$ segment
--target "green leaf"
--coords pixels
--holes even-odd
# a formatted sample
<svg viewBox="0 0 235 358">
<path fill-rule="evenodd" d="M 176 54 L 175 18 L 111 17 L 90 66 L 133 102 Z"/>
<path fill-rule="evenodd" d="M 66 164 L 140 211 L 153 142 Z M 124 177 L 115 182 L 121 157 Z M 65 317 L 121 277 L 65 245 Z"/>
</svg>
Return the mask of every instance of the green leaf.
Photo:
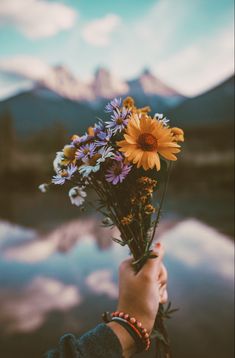
<svg viewBox="0 0 235 358">
<path fill-rule="evenodd" d="M 128 244 L 119 239 L 112 237 L 112 240 L 117 243 L 121 245 L 122 246 L 124 246 Z"/>
</svg>

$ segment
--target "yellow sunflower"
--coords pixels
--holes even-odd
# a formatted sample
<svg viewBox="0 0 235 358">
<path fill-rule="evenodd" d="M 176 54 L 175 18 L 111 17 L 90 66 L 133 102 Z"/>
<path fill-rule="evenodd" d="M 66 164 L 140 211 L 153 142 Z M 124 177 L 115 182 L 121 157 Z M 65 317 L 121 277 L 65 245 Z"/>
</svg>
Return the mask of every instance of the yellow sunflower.
<svg viewBox="0 0 235 358">
<path fill-rule="evenodd" d="M 176 127 L 172 127 L 174 128 L 171 128 L 171 131 L 173 135 L 175 143 L 176 142 L 184 142 L 184 131 L 180 128 Z"/>
<path fill-rule="evenodd" d="M 142 166 L 145 170 L 152 169 L 155 167 L 160 171 L 160 159 L 159 154 L 165 159 L 174 161 L 178 158 L 174 155 L 180 151 L 180 146 L 174 141 L 174 137 L 170 128 L 164 126 L 161 122 L 146 115 L 142 115 L 140 119 L 137 115 L 133 115 L 127 126 L 126 132 L 124 135 L 124 140 L 117 142 L 120 151 L 124 154 L 128 161 L 136 164 L 138 168 Z"/>
</svg>

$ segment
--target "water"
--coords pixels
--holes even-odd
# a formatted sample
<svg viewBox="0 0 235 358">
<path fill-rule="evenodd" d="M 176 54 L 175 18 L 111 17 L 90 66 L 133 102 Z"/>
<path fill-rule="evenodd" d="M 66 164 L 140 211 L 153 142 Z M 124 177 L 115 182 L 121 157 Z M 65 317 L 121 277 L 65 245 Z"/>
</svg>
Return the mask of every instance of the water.
<svg viewBox="0 0 235 358">
<path fill-rule="evenodd" d="M 99 226 L 99 222 L 90 212 L 79 217 L 77 209 L 71 206 L 65 195 L 52 193 L 46 196 L 36 192 L 26 195 L 22 193 L 1 194 L 2 202 L 4 196 L 4 204 L 1 208 L 0 235 L 0 337 L 1 357 L 8 358 L 18 357 L 41 358 L 46 349 L 56 346 L 59 336 L 69 331 L 79 335 L 99 323 L 102 311 L 115 309 L 117 300 L 117 270 L 120 262 L 129 254 L 124 248 L 110 242 L 111 233 Z M 159 234 L 166 247 L 166 263 L 169 273 L 169 294 L 174 306 L 181 309 L 168 324 L 175 358 L 204 358 L 229 358 L 233 356 L 233 243 L 228 237 L 198 220 L 188 218 L 176 208 L 177 202 L 168 202 L 169 210 L 159 229 Z M 154 348 L 148 353 L 141 356 L 154 357 Z"/>
</svg>

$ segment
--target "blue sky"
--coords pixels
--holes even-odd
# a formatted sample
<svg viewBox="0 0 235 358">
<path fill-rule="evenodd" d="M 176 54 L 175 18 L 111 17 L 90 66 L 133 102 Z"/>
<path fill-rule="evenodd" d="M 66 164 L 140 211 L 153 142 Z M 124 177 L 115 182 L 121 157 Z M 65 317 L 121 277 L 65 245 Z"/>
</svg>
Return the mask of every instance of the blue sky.
<svg viewBox="0 0 235 358">
<path fill-rule="evenodd" d="M 193 96 L 211 87 L 233 73 L 233 0 L 120 0 L 116 1 L 104 0 L 97 1 L 83 0 L 0 0 L 0 72 L 5 76 L 0 76 L 2 84 L 0 91 L 0 97 L 10 93 L 22 85 L 22 79 L 27 80 L 40 78 L 45 72 L 48 65 L 62 64 L 68 66 L 74 74 L 86 80 L 91 78 L 96 68 L 101 65 L 110 69 L 114 74 L 125 79 L 135 77 L 146 67 L 150 68 L 154 74 L 186 95 Z M 13 79 L 6 76 L 11 72 L 18 75 L 18 84 L 16 75 L 13 85 Z"/>
</svg>

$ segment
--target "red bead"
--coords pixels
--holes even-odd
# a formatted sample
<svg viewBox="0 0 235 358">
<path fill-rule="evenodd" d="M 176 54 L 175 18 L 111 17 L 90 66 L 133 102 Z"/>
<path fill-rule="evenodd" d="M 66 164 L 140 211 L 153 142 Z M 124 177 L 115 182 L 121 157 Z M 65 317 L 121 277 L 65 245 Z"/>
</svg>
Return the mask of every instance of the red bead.
<svg viewBox="0 0 235 358">
<path fill-rule="evenodd" d="M 145 333 L 144 338 L 147 338 L 145 339 L 149 338 L 149 334 L 147 333 Z"/>
<path fill-rule="evenodd" d="M 133 317 L 131 317 L 130 320 L 131 323 L 134 324 L 136 323 L 136 319 Z"/>
<path fill-rule="evenodd" d="M 147 329 L 143 328 L 142 331 L 143 334 L 147 333 Z"/>
<path fill-rule="evenodd" d="M 137 321 L 137 327 L 141 328 L 142 326 L 141 322 Z"/>
<path fill-rule="evenodd" d="M 124 313 L 122 312 L 120 312 L 119 315 L 120 318 L 123 318 L 124 317 Z"/>
<path fill-rule="evenodd" d="M 129 314 L 125 314 L 124 317 L 124 319 L 128 320 L 129 318 Z"/>
</svg>

